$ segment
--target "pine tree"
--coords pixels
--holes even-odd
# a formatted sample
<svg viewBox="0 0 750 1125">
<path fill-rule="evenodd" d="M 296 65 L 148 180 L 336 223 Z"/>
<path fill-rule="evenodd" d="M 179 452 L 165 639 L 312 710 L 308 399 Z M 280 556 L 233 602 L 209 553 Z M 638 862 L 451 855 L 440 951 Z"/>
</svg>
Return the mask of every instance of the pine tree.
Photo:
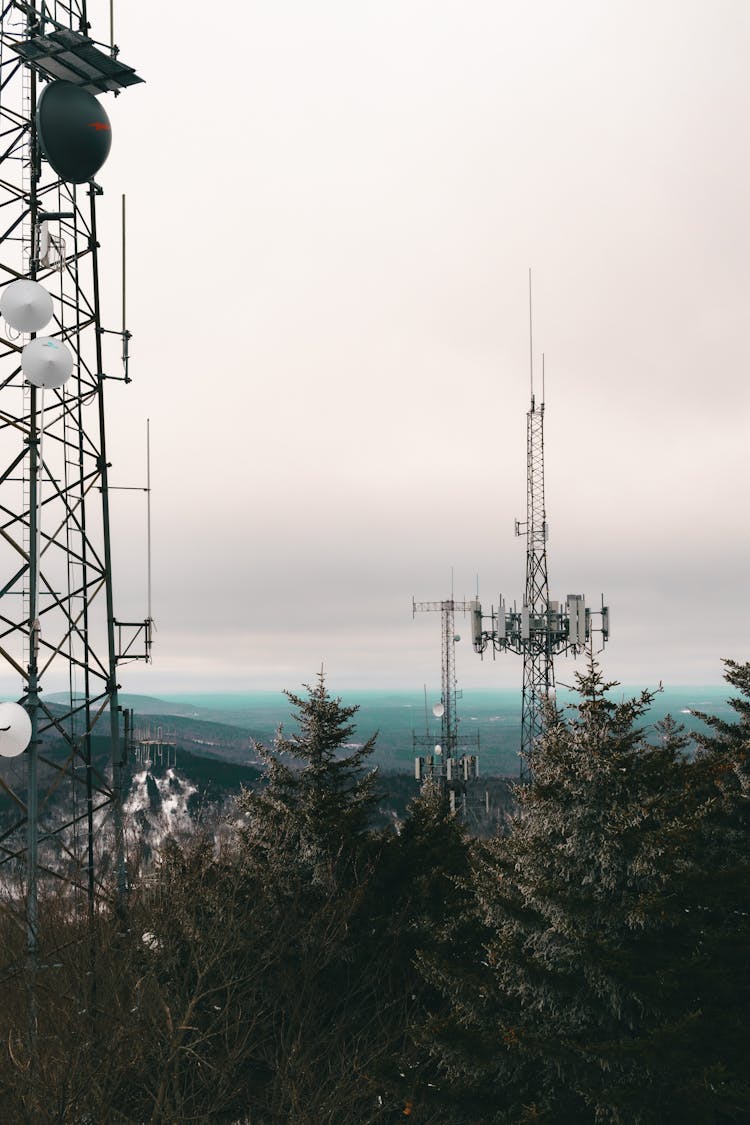
<svg viewBox="0 0 750 1125">
<path fill-rule="evenodd" d="M 711 805 L 687 753 L 684 731 L 668 719 L 649 741 L 639 727 L 652 699 L 651 693 L 617 703 L 609 697 L 615 683 L 606 683 L 594 661 L 577 679 L 580 701 L 569 718 L 550 707 L 546 731 L 531 753 L 531 781 L 519 790 L 520 814 L 507 838 L 497 838 L 482 849 L 475 876 L 480 921 L 487 934 L 470 982 L 454 1002 L 454 1034 L 464 1055 L 453 1076 L 472 1085 L 476 1104 L 483 1106 L 477 1121 L 570 1123 L 607 1122 L 618 1124 L 747 1121 L 748 1111 L 737 1066 L 727 1075 L 710 1041 L 716 1030 L 713 1010 L 707 1013 L 706 936 L 702 904 L 709 876 L 698 847 Z"/>
<path fill-rule="evenodd" d="M 725 679 L 737 693 L 727 700 L 739 719 L 735 722 L 696 712 L 710 730 L 697 734 L 696 781 L 707 813 L 693 846 L 699 849 L 704 877 L 696 889 L 692 909 L 700 924 L 702 934 L 695 974 L 702 984 L 705 1037 L 711 1047 L 704 1053 L 713 1060 L 712 1085 L 729 1091 L 738 1116 L 729 1120 L 750 1120 L 750 664 L 726 660 Z"/>
<path fill-rule="evenodd" d="M 299 731 L 288 736 L 280 726 L 272 750 L 257 742 L 256 748 L 265 766 L 266 785 L 255 791 L 245 790 L 239 802 L 239 810 L 247 815 L 248 825 L 244 833 L 246 843 L 256 849 L 277 851 L 282 846 L 292 850 L 296 861 L 324 868 L 327 861 L 339 855 L 350 863 L 365 841 L 373 808 L 377 801 L 375 790 L 376 770 L 366 770 L 365 764 L 372 754 L 377 736 L 373 735 L 361 746 L 352 750 L 348 744 L 356 729 L 350 721 L 359 708 L 329 696 L 322 670 L 314 687 L 305 685 L 308 695 L 304 697 L 288 691 L 284 693 L 292 704 Z"/>
<path fill-rule="evenodd" d="M 731 660 L 725 660 L 725 679 L 739 694 L 729 698 L 727 702 L 739 717 L 735 723 L 697 711 L 693 713 L 708 725 L 712 733 L 699 733 L 696 737 L 702 752 L 700 757 L 709 768 L 722 798 L 722 806 L 741 825 L 750 817 L 750 663 L 741 664 Z"/>
<path fill-rule="evenodd" d="M 252 1121 L 292 1121 L 314 1125 L 321 1121 L 363 1123 L 378 1120 L 378 1072 L 402 1031 L 403 996 L 395 1007 L 388 980 L 388 943 L 381 943 L 383 920 L 372 886 L 380 860 L 382 842 L 369 826 L 376 799 L 374 770 L 366 769 L 376 736 L 352 749 L 354 708 L 329 695 L 322 672 L 304 696 L 288 692 L 298 730 L 290 735 L 279 729 L 272 749 L 258 746 L 266 767 L 266 784 L 255 792 L 245 791 L 238 802 L 240 851 L 262 917 L 260 941 L 275 951 L 266 968 L 256 1003 L 271 1014 L 272 1033 L 261 1048 L 269 1079 L 257 1088 L 251 1100 Z"/>
<path fill-rule="evenodd" d="M 427 781 L 409 805 L 398 834 L 387 839 L 373 883 L 373 898 L 379 897 L 377 943 L 387 950 L 388 975 L 384 982 L 394 999 L 402 996 L 401 1038 L 394 1037 L 394 1050 L 381 1067 L 386 1103 L 397 1116 L 405 1114 L 415 1122 L 456 1124 L 449 1091 L 442 1087 L 430 1049 L 434 1026 L 443 1024 L 450 1011 L 443 992 L 418 966 L 423 962 L 445 965 L 447 972 L 461 975 L 462 925 L 468 917 L 473 930 L 474 920 L 470 908 L 474 898 L 469 879 L 471 842 L 461 821 L 451 813 L 448 800 L 436 783 Z"/>
</svg>

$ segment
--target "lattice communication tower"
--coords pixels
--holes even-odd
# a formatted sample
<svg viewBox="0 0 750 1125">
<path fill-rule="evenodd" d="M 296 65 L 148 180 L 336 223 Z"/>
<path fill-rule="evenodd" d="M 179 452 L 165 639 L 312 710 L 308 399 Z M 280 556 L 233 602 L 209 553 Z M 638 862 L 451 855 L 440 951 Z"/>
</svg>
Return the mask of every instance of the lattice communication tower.
<svg viewBox="0 0 750 1125">
<path fill-rule="evenodd" d="M 541 700 L 549 696 L 555 687 L 553 653 L 560 643 L 553 640 L 550 628 L 538 628 L 539 623 L 548 622 L 550 606 L 546 549 L 547 531 L 544 480 L 544 401 L 537 407 L 533 393 L 527 416 L 527 508 L 525 525 L 526 539 L 526 578 L 524 602 L 529 621 L 523 656 L 522 713 L 522 762 L 526 761 L 525 753 L 542 729 Z M 516 520 L 516 536 L 523 534 L 523 524 Z"/>
<path fill-rule="evenodd" d="M 118 92 L 142 80 L 117 58 L 117 48 L 91 39 L 85 0 L 38 4 L 14 1 L 0 7 L 0 305 L 13 284 L 32 282 L 51 297 L 51 318 L 43 333 L 18 331 L 5 316 L 0 329 L 0 692 L 17 700 L 30 717 L 31 738 L 27 751 L 11 762 L 0 758 L 0 784 L 5 795 L 0 833 L 0 876 L 4 892 L 2 907 L 15 913 L 26 928 L 28 957 L 38 960 L 40 941 L 37 902 L 41 886 L 64 880 L 82 914 L 92 915 L 99 897 L 112 894 L 122 906 L 127 887 L 121 804 L 126 745 L 118 696 L 118 665 L 125 660 L 150 658 L 151 618 L 127 623 L 115 618 L 112 582 L 109 486 L 105 418 L 105 387 L 114 380 L 128 382 L 128 330 L 107 324 L 102 313 L 97 205 L 103 191 L 85 165 L 94 148 L 110 145 L 103 94 Z M 30 382 L 27 363 L 30 343 L 53 354 L 70 354 L 72 371 L 64 384 Z M 22 896 L 7 890 L 21 884 Z"/>
<path fill-rule="evenodd" d="M 473 647 L 481 655 L 491 644 L 493 652 L 510 651 L 520 654 L 523 660 L 521 760 L 521 777 L 527 776 L 530 749 L 543 731 L 544 703 L 555 691 L 554 656 L 565 653 L 575 655 L 590 645 L 594 632 L 600 632 L 603 645 L 609 637 L 609 608 L 602 602 L 599 625 L 595 628 L 592 611 L 586 607 L 584 595 L 568 594 L 564 604 L 550 600 L 547 561 L 548 530 L 545 501 L 544 464 L 544 391 L 538 404 L 534 392 L 532 362 L 530 407 L 527 413 L 527 495 L 526 520 L 515 522 L 516 536 L 526 535 L 526 580 L 522 608 L 507 611 L 502 595 L 488 617 L 490 628 L 484 629 L 481 603 L 477 597 L 470 604 Z"/>
<path fill-rule="evenodd" d="M 478 738 L 473 748 L 460 736 L 457 703 L 461 693 L 457 686 L 455 663 L 455 646 L 459 638 L 455 631 L 455 612 L 467 612 L 471 603 L 450 598 L 442 601 L 420 602 L 413 601 L 413 617 L 418 612 L 439 612 L 441 616 L 441 701 L 433 707 L 433 713 L 440 721 L 440 739 L 438 743 L 430 734 L 413 735 L 414 749 L 426 751 L 415 758 L 415 775 L 417 780 L 433 779 L 439 784 L 444 795 L 448 797 L 452 811 L 458 811 L 466 818 L 470 812 L 468 785 L 478 777 Z"/>
</svg>

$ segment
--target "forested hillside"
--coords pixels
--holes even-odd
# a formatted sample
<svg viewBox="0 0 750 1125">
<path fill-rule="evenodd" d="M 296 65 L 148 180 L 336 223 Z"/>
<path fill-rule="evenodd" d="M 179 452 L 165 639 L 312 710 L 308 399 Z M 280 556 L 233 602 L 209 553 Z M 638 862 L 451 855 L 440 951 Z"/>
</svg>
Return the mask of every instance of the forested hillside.
<svg viewBox="0 0 750 1125">
<path fill-rule="evenodd" d="M 401 818 L 376 826 L 382 781 L 371 767 L 373 739 L 351 749 L 354 708 L 331 696 L 322 677 L 291 699 L 294 730 L 259 748 L 266 783 L 245 785 L 220 818 L 187 836 L 166 836 L 152 857 L 133 854 L 128 912 L 102 908 L 93 919 L 78 911 L 69 891 L 45 882 L 41 913 L 42 955 L 36 990 L 37 1054 L 29 1053 L 27 992 L 19 976 L 4 979 L 0 1031 L 4 1044 L 0 1092 L 3 1122 L 202 1123 L 340 1125 L 410 1120 L 448 1125 L 612 1125 L 747 1122 L 750 1118 L 750 665 L 727 664 L 735 722 L 705 716 L 698 752 L 687 752 L 683 730 L 670 717 L 644 734 L 650 693 L 623 700 L 593 662 L 579 678 L 576 705 L 562 712 L 549 705 L 545 734 L 532 751 L 529 782 L 517 791 L 518 811 L 491 839 L 470 838 L 435 786 L 424 785 Z M 6 921 L 2 938 L 8 961 L 19 954 L 24 937 Z"/>
</svg>

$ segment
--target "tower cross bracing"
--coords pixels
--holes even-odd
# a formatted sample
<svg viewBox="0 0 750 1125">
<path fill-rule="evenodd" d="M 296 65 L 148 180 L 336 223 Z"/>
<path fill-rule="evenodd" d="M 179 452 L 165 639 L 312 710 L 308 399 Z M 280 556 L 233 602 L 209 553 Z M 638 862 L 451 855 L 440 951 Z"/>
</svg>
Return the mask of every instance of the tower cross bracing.
<svg viewBox="0 0 750 1125">
<path fill-rule="evenodd" d="M 21 333 L 0 321 L 0 690 L 27 709 L 32 727 L 31 743 L 22 757 L 0 764 L 0 785 L 10 801 L 0 823 L 0 883 L 5 890 L 25 881 L 26 895 L 4 894 L 1 905 L 26 925 L 30 954 L 37 956 L 40 940 L 36 902 L 42 885 L 67 884 L 77 909 L 92 916 L 98 899 L 112 895 L 121 905 L 127 888 L 121 805 L 124 763 L 118 671 L 123 659 L 148 659 L 151 620 L 132 626 L 144 644 L 136 646 L 115 619 L 111 542 L 106 399 L 123 379 L 117 345 L 125 334 L 108 328 L 103 305 L 98 221 L 102 187 L 92 178 L 78 184 L 62 179 L 43 156 L 38 133 L 37 104 L 52 74 L 46 72 L 45 31 L 84 53 L 89 79 L 100 51 L 87 36 L 86 4 L 5 3 L 0 8 L 0 294 L 18 278 L 39 283 L 52 299 L 53 314 L 43 334 L 72 353 L 73 372 L 59 388 L 30 386 L 22 369 L 23 350 L 35 334 Z"/>
</svg>

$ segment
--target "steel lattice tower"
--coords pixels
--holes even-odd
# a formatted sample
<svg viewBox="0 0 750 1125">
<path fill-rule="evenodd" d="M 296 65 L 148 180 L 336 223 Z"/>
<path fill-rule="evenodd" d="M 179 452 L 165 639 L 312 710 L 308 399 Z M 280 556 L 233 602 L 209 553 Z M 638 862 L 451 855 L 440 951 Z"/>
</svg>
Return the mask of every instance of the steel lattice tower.
<svg viewBox="0 0 750 1125">
<path fill-rule="evenodd" d="M 548 623 L 550 610 L 546 546 L 547 536 L 544 478 L 544 401 L 538 407 L 532 392 L 530 408 L 527 414 L 527 506 L 525 530 L 526 534 L 526 579 L 524 605 L 531 621 Z M 549 628 L 530 630 L 522 643 L 523 666 L 521 759 L 523 772 L 529 750 L 542 730 L 542 704 L 554 687 L 554 671 L 552 641 Z M 521 535 L 521 524 L 516 524 L 516 533 Z"/>
<path fill-rule="evenodd" d="M 418 612 L 439 612 L 441 616 L 441 697 L 439 709 L 434 712 L 440 719 L 440 742 L 437 747 L 429 735 L 413 737 L 415 747 L 433 748 L 435 753 L 418 757 L 416 761 L 416 775 L 418 780 L 432 778 L 439 783 L 444 794 L 449 797 L 452 809 L 466 810 L 466 782 L 477 777 L 478 765 L 477 753 L 468 754 L 466 745 L 459 735 L 459 721 L 457 703 L 460 694 L 457 684 L 455 665 L 455 645 L 458 639 L 455 632 L 455 612 L 467 612 L 471 603 L 450 599 L 425 603 L 413 601 L 413 617 Z"/>
<path fill-rule="evenodd" d="M 526 536 L 526 577 L 522 611 L 507 610 L 501 595 L 489 616 L 490 629 L 483 628 L 482 608 L 478 597 L 470 603 L 473 647 L 481 655 L 490 644 L 493 652 L 511 651 L 523 657 L 521 757 L 521 777 L 527 776 L 530 750 L 543 731 L 544 705 L 555 687 L 554 656 L 561 653 L 578 654 L 591 641 L 594 629 L 584 597 L 578 594 L 568 594 L 564 605 L 550 600 L 547 561 L 548 528 L 545 501 L 544 458 L 544 356 L 542 371 L 542 402 L 537 404 L 534 392 L 531 302 L 531 274 L 529 270 L 530 404 L 527 419 L 527 498 L 525 522 L 516 521 L 515 534 Z M 609 636 L 609 611 L 602 599 L 600 633 L 605 644 Z"/>
<path fill-rule="evenodd" d="M 521 611 L 507 610 L 502 595 L 489 615 L 490 628 L 484 630 L 482 608 L 478 598 L 469 603 L 472 625 L 472 639 L 475 650 L 481 654 L 491 644 L 493 652 L 511 651 L 523 656 L 521 756 L 521 777 L 527 776 L 530 751 L 543 730 L 544 706 L 555 687 L 554 656 L 564 653 L 578 654 L 589 644 L 595 631 L 601 631 L 603 643 L 609 637 L 609 610 L 602 601 L 600 626 L 595 630 L 592 621 L 592 613 L 581 594 L 568 594 L 564 604 L 550 600 L 547 563 L 548 529 L 545 504 L 544 469 L 544 400 L 538 405 L 532 390 L 530 406 L 527 416 L 527 499 L 526 522 L 515 521 L 516 536 L 526 535 L 526 583 Z"/>
<path fill-rule="evenodd" d="M 54 314 L 44 334 L 65 344 L 74 357 L 73 374 L 60 390 L 40 390 L 24 381 L 20 355 L 29 338 L 0 323 L 0 688 L 27 709 L 32 727 L 31 743 L 23 756 L 1 766 L 0 784 L 9 801 L 0 825 L 0 878 L 3 888 L 2 907 L 17 915 L 26 929 L 30 961 L 39 960 L 40 938 L 37 900 L 43 886 L 65 882 L 80 913 L 92 916 L 99 897 L 112 895 L 122 907 L 127 885 L 121 804 L 127 740 L 122 738 L 117 665 L 125 659 L 149 659 L 151 618 L 132 623 L 116 621 L 113 597 L 105 389 L 112 380 L 127 381 L 127 330 L 107 328 L 102 312 L 97 205 L 103 189 L 93 180 L 77 184 L 62 180 L 41 155 L 35 108 L 44 83 L 60 78 L 92 93 L 114 92 L 141 80 L 108 49 L 90 38 L 85 0 L 64 3 L 4 3 L 0 12 L 0 290 L 19 277 L 40 282 L 53 298 Z M 26 886 L 22 897 L 12 891 L 19 881 Z"/>
</svg>

